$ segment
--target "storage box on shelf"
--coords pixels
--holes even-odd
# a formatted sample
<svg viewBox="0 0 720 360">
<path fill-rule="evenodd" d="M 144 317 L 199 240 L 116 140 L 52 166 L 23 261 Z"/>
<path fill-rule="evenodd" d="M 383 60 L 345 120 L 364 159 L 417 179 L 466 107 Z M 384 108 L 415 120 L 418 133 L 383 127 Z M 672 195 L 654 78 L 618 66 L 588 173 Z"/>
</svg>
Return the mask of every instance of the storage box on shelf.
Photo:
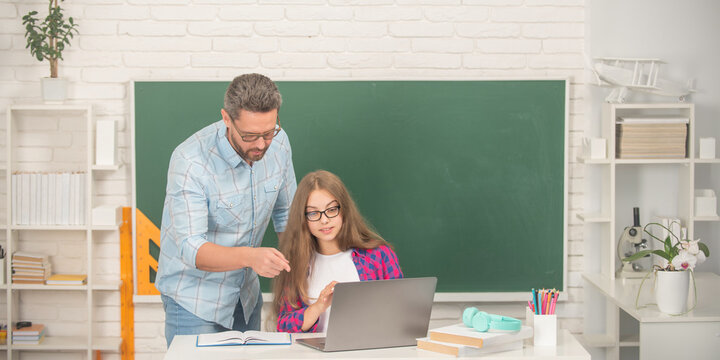
<svg viewBox="0 0 720 360">
<path fill-rule="evenodd" d="M 20 356 L 17 351 L 71 351 L 86 352 L 85 358 L 92 359 L 95 350 L 119 352 L 121 343 L 120 336 L 103 336 L 95 317 L 97 291 L 118 291 L 120 284 L 119 279 L 100 278 L 94 265 L 95 252 L 94 239 L 103 231 L 116 231 L 118 227 L 111 224 L 93 225 L 94 179 L 97 171 L 118 169 L 116 165 L 97 167 L 93 165 L 95 139 L 92 107 L 88 105 L 12 105 L 7 108 L 5 161 L 0 172 L 5 180 L 2 206 L 3 246 L 9 260 L 16 251 L 25 250 L 46 255 L 54 273 L 75 273 L 88 275 L 86 283 L 70 285 L 25 284 L 13 283 L 11 276 L 5 276 L 6 284 L 2 287 L 6 295 L 5 319 L 9 323 L 25 320 L 46 324 L 46 332 L 40 344 L 13 344 L 11 340 L 0 348 L 6 352 L 6 359 Z M 84 309 L 85 316 L 81 316 L 75 322 L 60 318 L 51 319 L 35 318 L 36 314 L 24 309 L 45 292 L 58 292 L 72 299 L 78 297 L 71 292 L 79 293 L 82 298 L 74 307 Z M 11 273 L 12 262 L 6 261 L 4 265 L 7 274 Z M 12 339 L 12 331 L 6 337 Z"/>
<path fill-rule="evenodd" d="M 657 321 L 644 312 L 620 310 L 623 299 L 615 299 L 616 289 L 638 285 L 641 280 L 616 278 L 616 272 L 622 265 L 617 252 L 619 239 L 625 227 L 633 226 L 633 207 L 640 207 L 640 224 L 646 224 L 660 217 L 680 218 L 690 238 L 718 239 L 720 217 L 696 213 L 696 189 L 709 189 L 718 194 L 720 183 L 713 181 L 713 173 L 720 171 L 720 159 L 699 159 L 697 154 L 696 123 L 694 105 L 685 103 L 667 104 L 603 104 L 601 122 L 592 125 L 586 136 L 607 139 L 608 155 L 606 159 L 581 159 L 586 169 L 585 212 L 577 215 L 585 224 L 584 236 L 585 330 L 582 341 L 606 359 L 625 358 L 620 354 L 637 353 L 643 360 L 649 352 L 647 341 L 643 341 L 637 329 L 644 327 L 649 332 L 647 321 Z M 620 321 L 627 313 L 629 321 L 636 329 L 628 331 L 628 321 Z M 619 124 L 641 124 L 630 129 Z M 651 242 L 650 236 L 642 234 Z"/>
</svg>

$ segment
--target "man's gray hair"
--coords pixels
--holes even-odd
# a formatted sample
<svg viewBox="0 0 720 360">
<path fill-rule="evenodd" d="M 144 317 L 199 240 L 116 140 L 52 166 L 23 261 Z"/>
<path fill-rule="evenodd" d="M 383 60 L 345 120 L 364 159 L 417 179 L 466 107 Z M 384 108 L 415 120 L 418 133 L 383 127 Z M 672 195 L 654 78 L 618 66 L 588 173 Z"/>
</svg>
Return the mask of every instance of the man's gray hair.
<svg viewBox="0 0 720 360">
<path fill-rule="evenodd" d="M 241 75 L 233 79 L 226 92 L 224 100 L 224 107 L 233 119 L 237 119 L 239 110 L 242 109 L 252 112 L 267 112 L 275 109 L 279 109 L 282 103 L 282 97 L 277 87 L 273 81 L 264 75 L 254 73 Z"/>
</svg>

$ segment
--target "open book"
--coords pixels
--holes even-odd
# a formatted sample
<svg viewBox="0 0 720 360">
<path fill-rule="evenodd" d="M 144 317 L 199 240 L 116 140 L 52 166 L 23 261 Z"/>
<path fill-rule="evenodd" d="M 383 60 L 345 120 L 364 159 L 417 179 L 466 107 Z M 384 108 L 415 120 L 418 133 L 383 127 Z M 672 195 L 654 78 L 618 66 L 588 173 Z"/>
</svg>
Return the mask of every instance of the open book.
<svg viewBox="0 0 720 360">
<path fill-rule="evenodd" d="M 196 347 L 220 346 L 243 345 L 291 345 L 291 337 L 289 333 L 275 332 L 247 331 L 245 332 L 231 330 L 223 332 L 197 335 Z"/>
</svg>

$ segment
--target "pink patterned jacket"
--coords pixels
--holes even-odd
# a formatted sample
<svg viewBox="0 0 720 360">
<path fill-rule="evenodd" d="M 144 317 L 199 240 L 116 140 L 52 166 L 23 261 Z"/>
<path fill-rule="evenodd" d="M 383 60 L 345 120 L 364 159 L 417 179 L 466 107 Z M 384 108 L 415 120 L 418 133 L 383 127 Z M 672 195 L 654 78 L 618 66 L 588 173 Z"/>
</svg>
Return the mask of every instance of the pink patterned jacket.
<svg viewBox="0 0 720 360">
<path fill-rule="evenodd" d="M 399 265 L 397 257 L 394 251 L 387 246 L 383 245 L 377 248 L 371 249 L 353 249 L 352 254 L 352 259 L 358 272 L 359 278 L 362 281 L 394 279 L 403 277 L 402 271 Z M 286 301 L 280 310 L 278 316 L 277 331 L 282 332 L 302 332 L 301 328 L 304 320 L 304 314 L 308 306 L 299 299 L 296 304 L 299 308 L 293 309 L 291 305 Z M 317 322 L 308 330 L 308 332 L 317 332 Z"/>
</svg>

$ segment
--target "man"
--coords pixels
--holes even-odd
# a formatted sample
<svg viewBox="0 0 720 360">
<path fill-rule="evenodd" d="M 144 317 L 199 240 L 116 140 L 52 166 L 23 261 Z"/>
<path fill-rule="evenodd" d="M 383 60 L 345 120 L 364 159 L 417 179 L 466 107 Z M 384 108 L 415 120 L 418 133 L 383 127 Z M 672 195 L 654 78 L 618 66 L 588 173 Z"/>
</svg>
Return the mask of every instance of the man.
<svg viewBox="0 0 720 360">
<path fill-rule="evenodd" d="M 226 90 L 222 119 L 198 131 L 175 149 L 170 161 L 161 229 L 161 246 L 156 287 L 160 290 L 166 316 L 165 331 L 168 348 L 175 335 L 208 333 L 230 330 L 259 330 L 262 304 L 258 276 L 275 277 L 283 270 L 290 271 L 288 260 L 275 248 L 259 247 L 271 217 L 277 233 L 284 231 L 296 185 L 289 141 L 279 122 L 278 113 L 282 100 L 276 85 L 267 77 L 257 74 L 247 74 L 236 77 Z"/>
</svg>

